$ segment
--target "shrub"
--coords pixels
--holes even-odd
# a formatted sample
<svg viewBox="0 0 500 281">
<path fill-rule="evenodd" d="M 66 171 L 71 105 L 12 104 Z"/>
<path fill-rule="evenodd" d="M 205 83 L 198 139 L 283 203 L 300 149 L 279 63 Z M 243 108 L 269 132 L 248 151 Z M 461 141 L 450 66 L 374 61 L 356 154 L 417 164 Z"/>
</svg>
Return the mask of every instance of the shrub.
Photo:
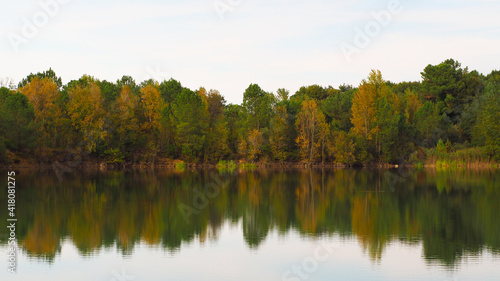
<svg viewBox="0 0 500 281">
<path fill-rule="evenodd" d="M 124 162 L 124 156 L 118 148 L 114 149 L 111 149 L 104 151 L 104 153 L 108 159 L 107 163 L 120 163 Z"/>
<path fill-rule="evenodd" d="M 183 171 L 185 170 L 187 165 L 186 164 L 184 161 L 178 161 L 176 162 L 175 162 L 174 166 L 176 170 Z"/>
<path fill-rule="evenodd" d="M 222 160 L 220 160 L 217 165 L 217 169 L 222 170 L 233 171 L 237 168 L 237 164 L 232 160 L 228 161 Z"/>
</svg>

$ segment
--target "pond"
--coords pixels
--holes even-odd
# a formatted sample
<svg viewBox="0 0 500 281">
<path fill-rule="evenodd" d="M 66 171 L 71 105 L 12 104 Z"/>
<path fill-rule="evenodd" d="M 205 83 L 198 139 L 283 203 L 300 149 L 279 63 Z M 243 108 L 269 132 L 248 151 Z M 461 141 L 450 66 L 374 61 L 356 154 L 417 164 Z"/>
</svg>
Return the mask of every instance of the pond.
<svg viewBox="0 0 500 281">
<path fill-rule="evenodd" d="M 292 280 L 500 280 L 500 172 L 496 170 L 399 169 L 266 169 L 222 171 L 208 169 L 183 171 L 164 169 L 113 171 L 48 171 L 16 170 L 16 236 L 18 244 L 16 274 L 7 272 L 8 230 L 3 226 L 0 235 L 0 254 L 4 257 L 0 276 L 2 280 Z M 0 197 L 1 207 L 7 209 L 7 192 L 5 188 Z M 7 171 L 2 171 L 1 185 L 7 187 Z M 0 218 L 7 225 L 8 211 L 1 211 Z"/>
</svg>

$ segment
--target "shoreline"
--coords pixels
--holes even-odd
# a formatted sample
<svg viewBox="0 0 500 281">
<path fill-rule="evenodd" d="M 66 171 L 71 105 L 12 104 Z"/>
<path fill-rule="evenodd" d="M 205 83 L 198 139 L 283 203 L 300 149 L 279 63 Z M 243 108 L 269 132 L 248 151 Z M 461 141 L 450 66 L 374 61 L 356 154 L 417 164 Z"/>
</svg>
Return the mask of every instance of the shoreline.
<svg viewBox="0 0 500 281">
<path fill-rule="evenodd" d="M 161 161 L 160 163 L 150 164 L 152 163 L 133 163 L 129 162 L 117 163 L 108 163 L 94 159 L 92 160 L 85 160 L 77 164 L 72 161 L 58 162 L 58 161 L 38 163 L 33 161 L 21 161 L 17 163 L 4 164 L 0 164 L 0 169 L 38 169 L 42 170 L 49 169 L 56 169 L 57 167 L 69 169 L 89 169 L 110 170 L 143 169 L 155 168 L 153 169 L 168 168 L 177 169 L 176 166 L 181 162 L 184 169 L 202 169 L 211 168 L 215 169 L 219 168 L 223 170 L 231 168 L 223 167 L 218 167 L 218 163 L 187 163 L 180 160 Z M 445 166 L 434 163 L 426 163 L 422 165 L 406 164 L 396 164 L 378 163 L 350 165 L 345 165 L 333 163 L 315 163 L 293 162 L 258 162 L 254 163 L 244 162 L 235 163 L 234 169 L 241 168 L 289 168 L 304 169 L 327 168 L 346 169 L 369 168 L 387 169 L 408 168 L 432 168 L 453 169 L 457 168 L 492 169 L 500 168 L 500 164 L 492 162 L 479 162 Z"/>
</svg>

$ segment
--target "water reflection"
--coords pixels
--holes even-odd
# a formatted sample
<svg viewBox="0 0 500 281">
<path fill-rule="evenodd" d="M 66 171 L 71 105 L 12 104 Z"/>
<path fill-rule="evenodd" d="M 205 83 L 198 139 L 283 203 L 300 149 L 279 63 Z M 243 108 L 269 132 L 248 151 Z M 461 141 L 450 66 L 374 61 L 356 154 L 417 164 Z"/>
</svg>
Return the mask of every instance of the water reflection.
<svg viewBox="0 0 500 281">
<path fill-rule="evenodd" d="M 272 230 L 284 235 L 293 230 L 303 235 L 316 237 L 336 235 L 356 239 L 374 261 L 382 259 L 386 247 L 392 243 L 412 245 L 422 242 L 424 258 L 430 263 L 438 262 L 451 268 L 465 256 L 480 255 L 485 249 L 500 255 L 500 224 L 497 217 L 500 212 L 500 172 L 487 170 L 474 171 L 466 170 L 445 171 L 425 170 L 402 174 L 396 170 L 268 170 L 220 172 L 210 170 L 192 171 L 154 170 L 68 173 L 61 182 L 52 171 L 38 172 L 25 170 L 17 173 L 17 236 L 23 251 L 31 257 L 52 262 L 61 251 L 61 245 L 67 238 L 77 247 L 81 255 L 91 256 L 107 248 L 116 247 L 125 255 L 133 254 L 135 246 L 142 242 L 172 253 L 180 250 L 181 244 L 198 240 L 202 243 L 216 239 L 224 223 L 241 224 L 245 241 L 249 248 L 256 250 Z M 186 214 L 180 211 L 179 205 L 192 207 L 195 213 L 191 213 L 186 222 Z M 209 183 L 227 182 L 220 189 L 204 189 Z M 7 234 L 3 231 L 0 243 L 6 246 Z M 1 212 L 0 220 L 7 221 L 6 212 Z M 1 194 L 2 205 L 6 205 L 6 194 Z"/>
</svg>

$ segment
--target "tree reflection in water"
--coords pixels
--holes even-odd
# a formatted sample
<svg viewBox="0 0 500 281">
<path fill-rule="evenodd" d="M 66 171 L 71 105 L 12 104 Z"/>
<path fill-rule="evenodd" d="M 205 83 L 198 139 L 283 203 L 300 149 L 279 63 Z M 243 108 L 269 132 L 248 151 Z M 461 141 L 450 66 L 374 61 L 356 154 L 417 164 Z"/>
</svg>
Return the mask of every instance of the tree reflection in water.
<svg viewBox="0 0 500 281">
<path fill-rule="evenodd" d="M 208 204 L 186 222 L 178 207 L 182 203 L 192 206 L 194 198 L 213 178 L 208 170 L 178 172 L 167 170 L 142 170 L 98 172 L 83 172 L 66 176 L 61 183 L 52 172 L 19 171 L 17 193 L 17 236 L 22 249 L 31 257 L 51 261 L 60 253 L 62 240 L 69 239 L 77 247 L 82 255 L 93 255 L 102 249 L 116 246 L 123 254 L 132 254 L 137 243 L 141 242 L 161 247 L 170 252 L 180 251 L 181 243 L 190 243 L 197 239 L 201 242 L 216 239 L 225 222 L 242 223 L 244 239 L 250 248 L 256 249 L 272 230 L 284 235 L 291 231 L 314 237 L 337 234 L 346 237 L 354 237 L 374 261 L 382 259 L 385 247 L 391 243 L 413 244 L 422 242 L 424 258 L 430 262 L 439 262 L 447 266 L 453 266 L 465 255 L 479 255 L 486 249 L 500 255 L 500 225 L 497 217 L 500 212 L 500 173 L 489 170 L 424 170 L 412 172 L 401 181 L 392 184 L 386 174 L 396 170 L 333 170 L 268 170 L 236 171 L 229 175 L 229 185 L 209 200 Z M 7 245 L 6 235 L 2 234 L 1 245 Z M 6 212 L 1 212 L 1 219 L 6 221 Z M 2 193 L 1 200 L 6 203 L 6 193 Z"/>
</svg>

